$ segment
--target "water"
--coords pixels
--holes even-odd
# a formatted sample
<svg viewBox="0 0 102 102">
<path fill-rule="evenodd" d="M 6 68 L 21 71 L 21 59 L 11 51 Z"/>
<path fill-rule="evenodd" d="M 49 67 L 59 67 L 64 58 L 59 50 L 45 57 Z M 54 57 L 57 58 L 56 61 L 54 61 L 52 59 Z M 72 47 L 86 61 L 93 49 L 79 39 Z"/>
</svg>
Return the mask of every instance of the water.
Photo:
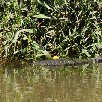
<svg viewBox="0 0 102 102">
<path fill-rule="evenodd" d="M 73 67 L 67 68 L 44 68 L 40 67 L 36 68 L 31 66 L 21 67 L 17 68 L 16 66 L 6 66 L 5 68 L 1 68 L 0 71 L 0 102 L 102 102 L 102 67 L 101 69 L 102 64 L 98 64 L 100 65 L 95 65 L 87 67 L 79 67 L 71 68 Z"/>
</svg>

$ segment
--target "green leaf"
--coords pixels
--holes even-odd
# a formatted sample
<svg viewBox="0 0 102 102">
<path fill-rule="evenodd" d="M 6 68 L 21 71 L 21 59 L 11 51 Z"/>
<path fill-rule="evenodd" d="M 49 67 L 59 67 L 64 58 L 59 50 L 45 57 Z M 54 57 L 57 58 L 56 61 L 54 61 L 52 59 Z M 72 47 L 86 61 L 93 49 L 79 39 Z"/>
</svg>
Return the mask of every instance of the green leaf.
<svg viewBox="0 0 102 102">
<path fill-rule="evenodd" d="M 0 39 L 2 37 L 2 33 L 0 33 Z"/>
<path fill-rule="evenodd" d="M 34 41 L 33 40 L 32 46 L 34 50 L 39 50 L 39 45 Z"/>
<path fill-rule="evenodd" d="M 48 9 L 53 10 L 52 8 L 48 6 L 44 1 L 44 3 L 39 0 L 37 0 L 39 4 L 40 4 Z"/>
<path fill-rule="evenodd" d="M 37 57 L 35 58 L 40 57 L 43 55 L 46 55 L 44 56 L 48 59 L 51 59 L 51 55 L 48 53 L 50 52 L 48 52 L 41 47 L 39 47 L 39 46 L 34 40 L 32 44 L 33 45 L 33 49 L 37 51 L 39 53 L 35 56 Z"/>
<path fill-rule="evenodd" d="M 12 42 L 12 43 L 16 43 L 18 39 L 20 34 L 22 33 L 20 32 L 24 32 L 33 33 L 33 29 L 24 29 L 17 31 Z"/>
<path fill-rule="evenodd" d="M 89 57 L 90 57 L 90 56 L 89 52 L 85 49 L 83 49 L 82 52 L 84 54 Z"/>
<path fill-rule="evenodd" d="M 38 51 L 43 53 L 43 56 L 44 54 L 47 59 L 51 59 L 51 55 L 45 50 L 40 50 Z"/>
<path fill-rule="evenodd" d="M 35 15 L 32 17 L 39 18 L 51 19 L 51 17 L 46 16 L 43 14 L 38 14 L 40 15 Z"/>
</svg>

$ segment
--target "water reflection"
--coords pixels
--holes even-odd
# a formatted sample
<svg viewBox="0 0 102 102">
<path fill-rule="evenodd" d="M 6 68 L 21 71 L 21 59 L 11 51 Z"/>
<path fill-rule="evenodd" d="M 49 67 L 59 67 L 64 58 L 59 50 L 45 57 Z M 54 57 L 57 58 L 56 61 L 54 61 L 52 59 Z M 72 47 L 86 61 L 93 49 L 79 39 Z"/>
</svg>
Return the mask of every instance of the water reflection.
<svg viewBox="0 0 102 102">
<path fill-rule="evenodd" d="M 55 69 L 45 68 L 36 68 L 29 66 L 28 66 L 24 68 L 14 68 L 14 65 L 11 69 L 8 65 L 6 69 L 2 68 L 0 70 L 0 102 L 101 102 L 102 100 L 102 96 L 101 98 L 102 92 L 102 70 L 101 66 L 102 64 L 99 65 L 93 66 L 92 66 L 85 68 L 60 68 L 53 70 Z"/>
</svg>

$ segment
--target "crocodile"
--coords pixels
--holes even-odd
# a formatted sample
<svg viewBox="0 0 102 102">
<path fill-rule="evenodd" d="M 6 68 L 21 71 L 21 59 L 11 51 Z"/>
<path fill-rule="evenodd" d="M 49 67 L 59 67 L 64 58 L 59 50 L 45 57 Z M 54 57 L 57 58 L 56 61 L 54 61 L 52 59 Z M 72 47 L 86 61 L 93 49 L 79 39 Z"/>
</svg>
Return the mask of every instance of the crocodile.
<svg viewBox="0 0 102 102">
<path fill-rule="evenodd" d="M 53 60 L 49 60 L 35 61 L 33 62 L 33 66 L 75 66 L 87 64 L 100 63 L 102 63 L 102 57 L 96 57 L 98 58 L 94 58 L 82 59 L 67 59 L 63 58 L 59 59 L 53 59 L 55 60 L 51 59 Z"/>
</svg>

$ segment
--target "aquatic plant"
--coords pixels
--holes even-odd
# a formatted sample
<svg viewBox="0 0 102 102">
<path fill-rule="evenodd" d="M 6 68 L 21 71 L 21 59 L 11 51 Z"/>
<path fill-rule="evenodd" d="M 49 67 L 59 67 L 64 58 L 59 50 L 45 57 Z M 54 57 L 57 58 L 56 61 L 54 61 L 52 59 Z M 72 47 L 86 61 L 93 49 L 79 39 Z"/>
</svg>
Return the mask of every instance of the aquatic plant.
<svg viewBox="0 0 102 102">
<path fill-rule="evenodd" d="M 51 56 L 70 57 L 94 57 L 97 55 L 101 55 L 102 53 L 102 46 L 101 48 L 102 40 L 101 32 L 102 28 L 102 23 L 101 19 L 102 15 L 102 10 L 101 8 L 102 4 L 100 0 L 93 1 L 85 0 L 77 0 L 79 1 L 73 0 L 51 0 L 51 2 L 48 1 L 50 0 L 21 0 L 23 1 L 17 0 L 8 0 L 10 1 L 3 0 L 5 1 L 0 1 L 0 43 L 0 48 L 1 58 L 5 58 L 9 60 L 19 60 L 24 59 L 28 60 L 45 59 L 51 59 Z"/>
</svg>

